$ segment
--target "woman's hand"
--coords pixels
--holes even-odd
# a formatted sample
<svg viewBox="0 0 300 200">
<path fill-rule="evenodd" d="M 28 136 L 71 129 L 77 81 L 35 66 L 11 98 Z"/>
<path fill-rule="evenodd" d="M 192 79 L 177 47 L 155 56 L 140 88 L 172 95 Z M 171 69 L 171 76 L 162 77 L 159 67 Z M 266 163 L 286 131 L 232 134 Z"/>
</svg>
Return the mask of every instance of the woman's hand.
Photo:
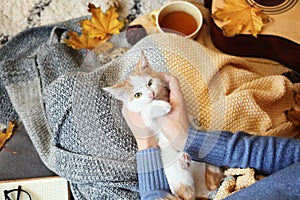
<svg viewBox="0 0 300 200">
<path fill-rule="evenodd" d="M 189 124 L 189 120 L 188 115 L 186 104 L 177 78 L 171 75 L 163 73 L 163 77 L 165 82 L 169 85 L 170 93 L 169 102 L 172 108 L 170 112 L 166 115 L 158 119 L 162 131 L 166 137 L 170 140 L 173 147 L 178 150 L 182 150 L 184 147 L 186 141 Z"/>
</svg>

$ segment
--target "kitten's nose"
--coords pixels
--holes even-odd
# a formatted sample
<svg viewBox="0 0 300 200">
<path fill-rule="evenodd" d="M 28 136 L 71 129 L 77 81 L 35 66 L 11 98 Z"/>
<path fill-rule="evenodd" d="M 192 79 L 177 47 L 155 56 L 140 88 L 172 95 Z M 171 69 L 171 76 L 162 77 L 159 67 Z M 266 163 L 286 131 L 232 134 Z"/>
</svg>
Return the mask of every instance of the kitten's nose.
<svg viewBox="0 0 300 200">
<path fill-rule="evenodd" d="M 154 92 L 150 91 L 149 93 L 148 91 L 148 96 L 149 98 L 154 99 L 155 97 L 155 96 Z"/>
</svg>

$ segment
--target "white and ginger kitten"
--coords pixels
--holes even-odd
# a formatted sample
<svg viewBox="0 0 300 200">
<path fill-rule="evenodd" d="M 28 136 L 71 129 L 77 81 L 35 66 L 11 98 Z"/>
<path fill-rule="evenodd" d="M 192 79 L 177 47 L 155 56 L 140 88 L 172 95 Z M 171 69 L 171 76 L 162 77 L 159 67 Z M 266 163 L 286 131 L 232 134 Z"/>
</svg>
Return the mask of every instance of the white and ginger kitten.
<svg viewBox="0 0 300 200">
<path fill-rule="evenodd" d="M 206 199 L 209 192 L 216 189 L 219 185 L 222 173 L 218 167 L 199 163 L 192 162 L 190 156 L 186 153 L 182 151 L 179 151 L 172 147 L 171 143 L 160 130 L 160 128 L 157 122 L 157 118 L 165 115 L 169 113 L 171 109 L 171 105 L 169 103 L 169 91 L 168 86 L 164 82 L 161 74 L 153 70 L 143 52 L 142 53 L 138 63 L 133 71 L 126 80 L 113 86 L 104 88 L 103 89 L 109 92 L 116 98 L 122 101 L 129 110 L 140 113 L 143 121 L 147 127 L 154 131 L 157 137 L 165 172 L 172 194 L 174 194 L 163 199 L 180 199 L 184 200 L 201 199 Z M 198 177 L 199 172 L 201 175 Z M 196 168 L 201 168 L 200 170 Z"/>
</svg>

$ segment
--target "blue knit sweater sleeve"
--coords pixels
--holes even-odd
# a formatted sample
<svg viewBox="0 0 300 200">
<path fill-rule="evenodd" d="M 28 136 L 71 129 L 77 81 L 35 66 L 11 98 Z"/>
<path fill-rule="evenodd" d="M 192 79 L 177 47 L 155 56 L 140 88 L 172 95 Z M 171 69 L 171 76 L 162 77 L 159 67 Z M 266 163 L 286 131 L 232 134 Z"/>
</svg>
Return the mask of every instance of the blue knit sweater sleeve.
<svg viewBox="0 0 300 200">
<path fill-rule="evenodd" d="M 168 183 L 163 169 L 163 165 L 160 154 L 160 148 L 151 148 L 141 151 L 137 152 L 137 166 L 138 176 L 139 188 L 140 196 L 142 200 L 154 200 L 163 197 L 167 196 L 170 192 Z"/>
<path fill-rule="evenodd" d="M 254 168 L 265 175 L 274 173 L 288 166 L 300 161 L 300 140 L 288 138 L 270 137 L 257 136 L 248 134 L 244 132 L 237 132 L 234 134 L 225 131 L 215 132 L 205 132 L 197 130 L 190 126 L 188 133 L 188 138 L 185 147 L 185 151 L 190 154 L 193 160 L 204 162 L 219 166 L 226 166 L 235 168 L 245 168 L 247 167 Z"/>
</svg>

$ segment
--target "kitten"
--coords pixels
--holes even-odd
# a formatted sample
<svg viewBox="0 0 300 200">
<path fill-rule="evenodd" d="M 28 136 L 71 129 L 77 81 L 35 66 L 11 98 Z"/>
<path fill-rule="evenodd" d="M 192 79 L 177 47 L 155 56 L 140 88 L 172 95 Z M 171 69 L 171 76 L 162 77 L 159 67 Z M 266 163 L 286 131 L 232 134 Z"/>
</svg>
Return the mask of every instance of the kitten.
<svg viewBox="0 0 300 200">
<path fill-rule="evenodd" d="M 169 113 L 171 109 L 171 105 L 168 103 L 169 99 L 169 90 L 166 84 L 162 80 L 162 75 L 151 68 L 143 52 L 142 53 L 138 63 L 133 71 L 126 80 L 111 87 L 102 88 L 109 92 L 118 99 L 122 101 L 129 110 L 141 113 L 144 124 L 156 133 L 158 140 L 158 144 L 161 149 L 161 155 L 164 166 L 165 173 L 172 193 L 175 196 L 169 196 L 164 199 L 181 199 L 188 200 L 195 199 L 196 197 L 207 197 L 209 191 L 213 187 L 220 182 L 213 181 L 217 178 L 211 177 L 220 174 L 219 168 L 213 166 L 209 167 L 202 163 L 202 167 L 194 162 L 191 162 L 191 159 L 187 153 L 175 149 L 161 131 L 156 119 Z M 204 174 L 201 180 L 197 176 L 200 168 L 203 167 Z M 203 188 L 199 191 L 195 191 L 195 185 L 199 188 Z M 194 175 L 199 179 L 194 182 Z M 209 183 L 207 188 L 206 181 L 207 179 Z M 216 180 L 220 180 L 219 175 Z M 191 169 L 193 165 L 195 169 Z"/>
</svg>

